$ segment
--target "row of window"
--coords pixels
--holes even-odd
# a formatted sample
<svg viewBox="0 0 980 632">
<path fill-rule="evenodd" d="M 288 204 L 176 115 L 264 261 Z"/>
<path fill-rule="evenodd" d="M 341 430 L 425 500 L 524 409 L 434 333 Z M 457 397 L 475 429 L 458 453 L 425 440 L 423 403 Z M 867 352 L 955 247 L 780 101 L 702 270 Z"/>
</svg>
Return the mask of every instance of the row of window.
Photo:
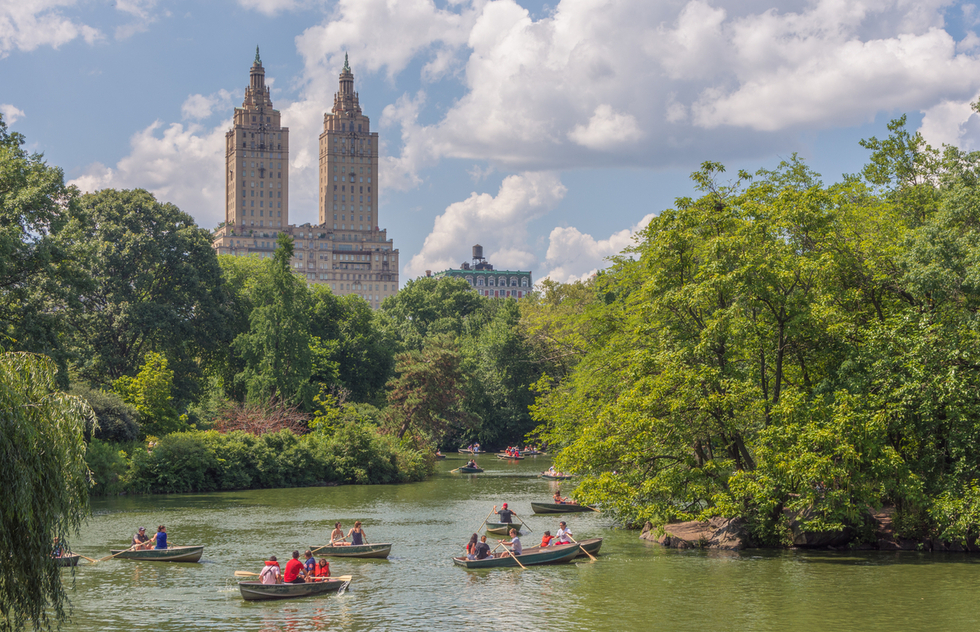
<svg viewBox="0 0 980 632">
<path fill-rule="evenodd" d="M 521 286 L 526 287 L 528 286 L 528 277 L 521 277 L 519 281 L 517 277 L 509 277 L 509 285 L 513 287 Z M 482 277 L 476 278 L 476 286 L 483 287 L 486 279 L 486 286 L 495 286 L 494 277 L 489 277 L 485 279 Z M 508 278 L 498 278 L 495 285 L 503 287 L 508 285 Z M 466 280 L 471 286 L 474 285 L 474 280 L 472 276 L 466 276 Z"/>
<path fill-rule="evenodd" d="M 498 298 L 523 298 L 525 291 L 498 290 L 483 290 L 479 292 L 484 296 Z"/>
</svg>

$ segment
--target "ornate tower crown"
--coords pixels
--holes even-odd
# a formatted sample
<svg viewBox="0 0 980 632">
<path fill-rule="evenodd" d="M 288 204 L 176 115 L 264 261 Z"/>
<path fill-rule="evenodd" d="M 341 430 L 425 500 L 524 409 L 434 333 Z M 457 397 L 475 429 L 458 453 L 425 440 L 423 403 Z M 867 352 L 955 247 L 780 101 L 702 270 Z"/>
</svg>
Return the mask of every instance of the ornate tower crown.
<svg viewBox="0 0 980 632">
<path fill-rule="evenodd" d="M 335 115 L 347 115 L 348 117 L 361 115 L 362 111 L 359 105 L 358 94 L 354 90 L 354 77 L 350 67 L 347 53 L 345 53 L 345 63 L 339 78 L 339 90 L 335 95 L 334 105 L 331 112 Z"/>
</svg>

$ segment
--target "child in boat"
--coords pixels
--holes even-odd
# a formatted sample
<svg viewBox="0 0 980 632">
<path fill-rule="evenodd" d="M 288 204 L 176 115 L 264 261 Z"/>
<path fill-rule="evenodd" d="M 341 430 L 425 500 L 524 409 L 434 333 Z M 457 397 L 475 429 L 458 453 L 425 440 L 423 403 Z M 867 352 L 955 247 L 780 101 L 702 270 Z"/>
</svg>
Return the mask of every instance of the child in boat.
<svg viewBox="0 0 980 632">
<path fill-rule="evenodd" d="M 512 550 L 505 550 L 500 557 L 519 556 L 523 553 L 522 544 L 518 536 L 517 529 L 511 527 L 510 532 L 511 541 L 507 542 L 501 541 L 501 544 L 510 546 Z"/>
<path fill-rule="evenodd" d="M 540 544 L 541 547 L 547 547 L 553 538 L 550 531 L 545 531 Z"/>
<path fill-rule="evenodd" d="M 331 532 L 330 541 L 331 546 L 345 546 L 349 545 L 343 532 L 341 522 L 335 522 L 335 529 Z"/>
<path fill-rule="evenodd" d="M 269 560 L 265 562 L 265 565 L 259 575 L 261 584 L 274 584 L 281 583 L 281 569 L 277 561 L 276 556 L 272 555 Z"/>
<path fill-rule="evenodd" d="M 329 564 L 325 558 L 321 558 L 318 563 L 314 572 L 314 581 L 322 581 L 330 576 L 330 571 Z"/>
</svg>

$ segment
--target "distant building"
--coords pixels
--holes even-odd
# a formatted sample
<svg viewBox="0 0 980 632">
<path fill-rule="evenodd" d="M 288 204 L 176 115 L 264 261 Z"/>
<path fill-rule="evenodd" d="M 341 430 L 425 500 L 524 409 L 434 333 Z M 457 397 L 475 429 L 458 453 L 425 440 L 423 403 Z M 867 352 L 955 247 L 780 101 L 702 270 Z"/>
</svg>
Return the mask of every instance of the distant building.
<svg viewBox="0 0 980 632">
<path fill-rule="evenodd" d="M 435 273 L 426 272 L 427 276 L 438 278 L 451 277 L 464 279 L 480 294 L 487 297 L 500 298 L 523 298 L 533 287 L 531 271 L 496 270 L 483 256 L 483 247 L 477 243 L 472 250 L 472 262 L 463 262 L 458 269 L 451 269 Z"/>
<path fill-rule="evenodd" d="M 279 233 L 293 236 L 295 247 L 292 268 L 310 283 L 328 284 L 336 295 L 358 294 L 374 308 L 398 290 L 398 251 L 378 224 L 378 133 L 370 131 L 370 119 L 362 113 L 354 86 L 354 77 L 346 58 L 332 110 L 324 114 L 323 132 L 319 138 L 318 224 L 289 225 L 289 129 L 281 125 L 280 111 L 274 109 L 257 47 L 242 108 L 235 108 L 232 128 L 226 135 L 226 222 L 215 234 L 213 244 L 218 254 L 272 256 Z"/>
</svg>

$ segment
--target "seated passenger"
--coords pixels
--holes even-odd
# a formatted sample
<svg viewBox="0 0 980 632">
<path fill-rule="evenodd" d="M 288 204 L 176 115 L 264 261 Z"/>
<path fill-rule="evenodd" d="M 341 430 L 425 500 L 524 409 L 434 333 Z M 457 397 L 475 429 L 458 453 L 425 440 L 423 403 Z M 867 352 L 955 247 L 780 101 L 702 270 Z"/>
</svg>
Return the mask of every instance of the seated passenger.
<svg viewBox="0 0 980 632">
<path fill-rule="evenodd" d="M 272 555 L 269 560 L 265 562 L 265 565 L 259 575 L 261 584 L 276 584 L 281 582 L 281 569 L 277 561 L 276 556 Z"/>
<path fill-rule="evenodd" d="M 545 531 L 540 544 L 541 547 L 547 547 L 553 538 L 550 531 Z"/>
<path fill-rule="evenodd" d="M 341 522 L 335 522 L 335 529 L 331 532 L 330 541 L 330 545 L 335 546 L 342 546 L 349 545 L 342 529 Z"/>
</svg>

